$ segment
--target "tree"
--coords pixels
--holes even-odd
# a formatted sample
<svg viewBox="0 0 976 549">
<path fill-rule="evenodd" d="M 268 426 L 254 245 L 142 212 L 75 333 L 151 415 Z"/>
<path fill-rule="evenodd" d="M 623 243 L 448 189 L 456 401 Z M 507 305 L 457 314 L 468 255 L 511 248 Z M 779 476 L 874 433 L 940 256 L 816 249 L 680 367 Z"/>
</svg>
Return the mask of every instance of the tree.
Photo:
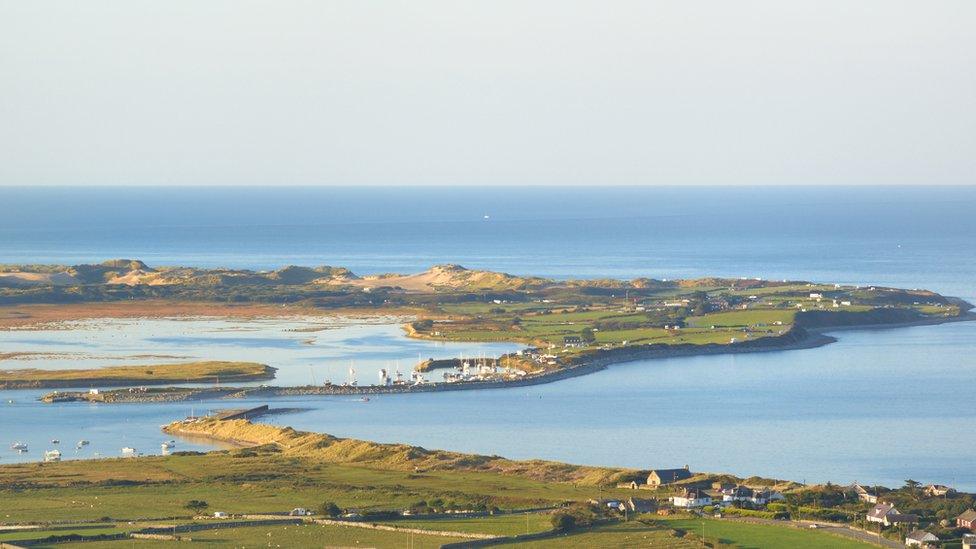
<svg viewBox="0 0 976 549">
<path fill-rule="evenodd" d="M 562 512 L 557 512 L 551 516 L 551 523 L 554 528 L 558 530 L 564 531 L 573 529 L 576 525 L 576 517 L 568 513 Z"/>
<path fill-rule="evenodd" d="M 189 500 L 184 506 L 184 508 L 194 511 L 201 511 L 209 506 L 207 502 L 200 500 Z"/>
<path fill-rule="evenodd" d="M 906 479 L 905 482 L 905 488 L 909 494 L 914 500 L 918 501 L 919 497 L 919 488 L 921 485 L 921 483 L 912 479 Z"/>
<path fill-rule="evenodd" d="M 592 328 L 584 328 L 581 333 L 581 337 L 582 341 L 588 344 L 595 342 L 596 338 L 594 332 Z"/>
<path fill-rule="evenodd" d="M 341 508 L 333 502 L 330 501 L 326 501 L 319 505 L 318 513 L 323 516 L 334 517 L 338 517 L 342 512 Z"/>
</svg>

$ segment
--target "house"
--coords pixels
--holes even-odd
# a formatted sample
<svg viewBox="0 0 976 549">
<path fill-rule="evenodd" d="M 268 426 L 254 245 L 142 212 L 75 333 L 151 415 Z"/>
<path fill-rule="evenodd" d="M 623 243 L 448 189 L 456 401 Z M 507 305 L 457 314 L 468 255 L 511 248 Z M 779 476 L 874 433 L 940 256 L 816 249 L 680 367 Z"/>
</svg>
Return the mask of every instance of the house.
<svg viewBox="0 0 976 549">
<path fill-rule="evenodd" d="M 956 517 L 956 526 L 962 528 L 967 528 L 976 532 L 976 510 L 970 509 Z"/>
<path fill-rule="evenodd" d="M 886 526 L 891 526 L 895 524 L 910 524 L 918 522 L 918 517 L 915 515 L 900 513 L 894 505 L 889 503 L 879 503 L 867 513 L 866 521 L 880 523 Z"/>
<path fill-rule="evenodd" d="M 964 534 L 962 538 L 962 549 L 976 549 L 976 535 L 972 534 Z"/>
<path fill-rule="evenodd" d="M 893 504 L 887 503 L 878 503 L 867 513 L 866 518 L 867 522 L 885 523 L 888 521 L 888 517 L 900 514 Z"/>
<path fill-rule="evenodd" d="M 903 514 L 899 513 L 885 517 L 885 521 L 882 523 L 886 526 L 890 526 L 898 524 L 916 524 L 920 521 L 918 515 L 908 514 Z"/>
<path fill-rule="evenodd" d="M 778 492 L 767 489 L 753 491 L 753 496 L 748 501 L 755 505 L 764 505 L 773 501 L 780 501 L 785 500 L 785 496 Z"/>
<path fill-rule="evenodd" d="M 757 505 L 763 505 L 775 501 L 785 501 L 787 497 L 775 490 L 766 489 L 762 490 L 757 490 L 755 494 L 754 493 L 751 501 Z"/>
<path fill-rule="evenodd" d="M 750 488 L 743 486 L 737 486 L 733 488 L 722 490 L 722 501 L 730 503 L 735 502 L 742 502 L 751 500 L 754 496 L 754 491 Z"/>
<path fill-rule="evenodd" d="M 867 488 L 855 483 L 852 488 L 855 494 L 859 500 L 869 503 L 876 504 L 878 503 L 878 499 L 876 491 L 869 488 Z"/>
<path fill-rule="evenodd" d="M 300 508 L 295 508 L 288 514 L 291 516 L 309 516 L 313 514 L 307 509 L 299 507 Z"/>
<path fill-rule="evenodd" d="M 581 336 L 565 336 L 563 339 L 564 347 L 584 347 L 583 341 Z"/>
<path fill-rule="evenodd" d="M 938 537 L 924 530 L 915 530 L 907 535 L 905 539 L 905 546 L 914 546 L 926 548 L 936 547 L 934 544 L 940 541 Z"/>
<path fill-rule="evenodd" d="M 686 480 L 692 476 L 687 465 L 683 468 L 679 469 L 663 469 L 651 470 L 647 479 L 647 484 L 651 486 L 657 486 L 669 484 L 682 480 Z"/>
<path fill-rule="evenodd" d="M 628 509 L 635 513 L 649 513 L 655 511 L 657 505 L 656 500 L 630 497 L 626 503 Z"/>
<path fill-rule="evenodd" d="M 699 489 L 685 489 L 678 495 L 672 496 L 671 500 L 674 507 L 685 508 L 697 508 L 712 504 L 712 498 L 703 491 Z"/>
<path fill-rule="evenodd" d="M 933 484 L 931 485 L 925 486 L 924 491 L 925 495 L 932 497 L 940 497 L 955 493 L 954 489 L 950 487 L 942 485 Z"/>
</svg>

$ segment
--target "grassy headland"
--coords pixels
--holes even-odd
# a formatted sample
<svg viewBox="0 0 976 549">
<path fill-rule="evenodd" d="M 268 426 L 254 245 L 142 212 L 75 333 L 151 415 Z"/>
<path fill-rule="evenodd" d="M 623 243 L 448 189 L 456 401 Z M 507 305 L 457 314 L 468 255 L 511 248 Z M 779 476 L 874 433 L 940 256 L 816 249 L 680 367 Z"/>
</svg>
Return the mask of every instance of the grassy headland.
<svg viewBox="0 0 976 549">
<path fill-rule="evenodd" d="M 125 365 L 88 369 L 66 369 L 62 370 L 28 369 L 0 370 L 0 389 L 79 387 L 88 385 L 109 386 L 163 384 L 172 383 L 236 382 L 274 379 L 275 368 L 262 364 L 250 362 L 215 361 L 201 361 L 182 363 L 146 365 Z"/>
<path fill-rule="evenodd" d="M 869 507 L 846 487 L 831 484 L 810 486 L 775 480 L 700 473 L 672 485 L 635 490 L 619 487 L 623 481 L 645 479 L 648 471 L 581 466 L 543 461 L 522 461 L 347 439 L 242 421 L 203 420 L 173 423 L 164 430 L 173 435 L 185 434 L 233 440 L 246 446 L 232 450 L 164 456 L 0 465 L 0 542 L 51 536 L 118 534 L 150 527 L 174 532 L 217 526 L 222 528 L 189 533 L 190 537 L 211 546 L 237 546 L 257 538 L 301 545 L 325 540 L 367 543 L 382 547 L 407 546 L 411 537 L 426 547 L 455 542 L 470 534 L 505 536 L 544 533 L 537 540 L 498 540 L 541 547 L 578 546 L 623 547 L 655 544 L 674 547 L 696 547 L 707 541 L 712 547 L 829 547 L 842 548 L 867 547 L 859 519 Z M 677 510 L 666 516 L 612 511 L 604 502 L 639 498 L 653 509 L 671 509 L 670 496 L 690 486 L 714 492 L 718 482 L 779 490 L 787 499 L 766 509 L 734 506 L 722 511 L 726 518 L 705 520 Z M 937 522 L 974 505 L 970 494 L 929 497 L 916 484 L 897 489 L 877 488 L 903 512 L 917 513 L 923 525 L 948 540 L 957 534 L 953 528 L 939 526 Z M 318 513 L 348 514 L 349 523 L 282 522 L 278 525 L 246 522 L 284 513 L 300 506 Z M 807 529 L 807 523 L 774 521 L 766 517 L 839 523 L 828 531 Z M 192 517 L 215 511 L 234 515 L 232 524 Z M 84 547 L 128 547 L 132 539 L 92 541 Z M 552 530 L 561 514 L 574 516 L 575 525 Z M 2 532 L 3 525 L 29 525 L 37 530 Z M 892 527 L 882 532 L 896 538 L 901 532 Z M 165 540 L 151 543 L 167 546 Z"/>
</svg>

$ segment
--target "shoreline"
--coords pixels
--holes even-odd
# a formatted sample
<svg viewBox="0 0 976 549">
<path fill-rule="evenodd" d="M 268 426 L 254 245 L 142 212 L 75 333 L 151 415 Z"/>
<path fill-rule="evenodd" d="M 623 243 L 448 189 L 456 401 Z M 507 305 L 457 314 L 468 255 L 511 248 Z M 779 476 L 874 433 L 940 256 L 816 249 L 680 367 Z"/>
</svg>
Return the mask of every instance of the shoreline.
<svg viewBox="0 0 976 549">
<path fill-rule="evenodd" d="M 155 402 L 195 401 L 215 399 L 273 398 L 295 396 L 362 396 L 423 393 L 470 390 L 517 388 L 546 384 L 594 373 L 613 365 L 640 361 L 680 357 L 786 351 L 818 348 L 838 341 L 827 332 L 859 330 L 890 329 L 971 321 L 976 320 L 976 314 L 968 312 L 955 317 L 935 318 L 902 323 L 798 328 L 784 335 L 732 344 L 676 345 L 658 344 L 649 346 L 598 351 L 578 364 L 512 380 L 437 382 L 422 384 L 345 386 L 341 385 L 230 387 L 220 388 L 160 387 L 138 392 L 118 390 L 100 393 L 96 398 L 86 392 L 57 392 L 42 396 L 41 401 L 52 402 L 150 403 Z"/>
</svg>

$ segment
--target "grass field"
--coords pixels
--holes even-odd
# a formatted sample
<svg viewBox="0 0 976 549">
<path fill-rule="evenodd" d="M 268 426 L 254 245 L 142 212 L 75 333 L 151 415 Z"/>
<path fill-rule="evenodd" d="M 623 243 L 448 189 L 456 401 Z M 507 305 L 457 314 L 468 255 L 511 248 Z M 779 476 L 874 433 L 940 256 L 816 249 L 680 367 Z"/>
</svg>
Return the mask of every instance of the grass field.
<svg viewBox="0 0 976 549">
<path fill-rule="evenodd" d="M 230 527 L 182 534 L 193 539 L 192 545 L 220 547 L 249 547 L 266 546 L 270 543 L 272 547 L 438 547 L 443 544 L 464 540 L 458 537 L 393 532 L 341 526 L 305 524 L 276 526 Z M 626 548 L 633 547 L 664 547 L 678 549 L 701 547 L 703 520 L 695 518 L 665 518 L 656 516 L 645 520 L 612 523 L 574 531 L 548 538 L 502 545 L 543 549 L 569 547 Z M 704 538 L 714 546 L 744 549 L 865 549 L 870 544 L 837 536 L 826 532 L 772 525 L 704 519 Z M 436 520 L 406 520 L 389 523 L 402 527 L 454 532 L 479 533 L 512 536 L 525 533 L 525 515 L 504 515 L 492 517 Z M 125 540 L 44 545 L 40 547 L 73 547 L 118 549 L 135 546 L 170 547 L 187 547 L 187 542 Z M 8 536 L 2 539 L 39 539 L 52 534 L 62 535 L 73 532 L 93 535 L 122 531 L 108 528 L 91 528 L 36 532 L 31 535 Z M 530 514 L 530 532 L 549 531 L 548 514 Z"/>
<path fill-rule="evenodd" d="M 553 549 L 571 547 L 614 548 L 649 547 L 676 549 L 689 549 L 702 547 L 700 538 L 690 535 L 682 538 L 673 536 L 668 528 L 652 527 L 636 522 L 627 522 L 597 527 L 570 533 L 553 538 L 503 545 L 507 547 L 523 547 L 531 549 Z"/>
<path fill-rule="evenodd" d="M 503 508 L 526 508 L 594 497 L 599 489 L 593 486 L 576 486 L 567 482 L 547 482 L 519 476 L 485 472 L 431 471 L 420 474 L 407 471 L 325 463 L 318 459 L 278 456 L 235 457 L 235 453 L 217 453 L 200 456 L 175 456 L 50 463 L 11 464 L 0 467 L 0 521 L 17 522 L 63 520 L 95 520 L 105 516 L 118 520 L 155 519 L 193 514 L 182 507 L 191 499 L 207 501 L 210 510 L 234 513 L 263 513 L 287 511 L 295 507 L 315 508 L 324 501 L 332 501 L 344 508 L 360 510 L 400 510 L 418 502 L 438 500 L 466 508 L 483 502 Z M 623 496 L 626 492 L 603 489 L 603 493 Z"/>
<path fill-rule="evenodd" d="M 779 322 L 786 326 L 793 322 L 795 315 L 794 310 L 764 309 L 747 310 L 712 313 L 701 316 L 692 316 L 687 319 L 689 326 L 707 327 L 711 326 L 722 327 L 741 327 L 756 326 L 762 324 L 769 326 Z"/>
<path fill-rule="evenodd" d="M 172 541 L 119 540 L 115 541 L 72 543 L 36 547 L 69 547 L 81 549 L 123 549 L 129 547 L 175 548 L 200 547 L 275 547 L 289 548 L 310 547 L 370 547 L 432 549 L 437 548 L 446 543 L 463 541 L 459 538 L 381 531 L 352 527 L 307 524 L 302 525 L 225 528 L 189 533 L 188 537 L 192 538 L 192 543 Z"/>
<path fill-rule="evenodd" d="M 65 383 L 83 382 L 88 383 L 157 383 L 211 381 L 219 378 L 223 381 L 240 381 L 269 379 L 273 377 L 274 370 L 266 365 L 252 362 L 201 361 L 184 363 L 151 365 L 127 365 L 88 369 L 70 369 L 62 370 L 26 369 L 0 370 L 0 385 L 8 384 L 31 383 L 36 386 L 53 385 L 61 386 Z"/>
<path fill-rule="evenodd" d="M 800 549 L 862 549 L 870 546 L 869 544 L 845 538 L 825 532 L 795 528 L 708 519 L 692 519 L 688 518 L 670 519 L 655 516 L 655 522 L 669 527 L 693 532 L 700 537 L 704 523 L 704 534 L 707 539 L 718 539 L 742 549 L 762 549 L 778 547 Z"/>
<path fill-rule="evenodd" d="M 551 529 L 550 515 L 542 513 L 528 513 L 526 514 L 508 514 L 483 517 L 451 519 L 423 520 L 407 520 L 385 521 L 381 523 L 404 528 L 414 528 L 432 530 L 441 530 L 459 532 L 492 534 L 510 536 L 545 531 Z"/>
</svg>

